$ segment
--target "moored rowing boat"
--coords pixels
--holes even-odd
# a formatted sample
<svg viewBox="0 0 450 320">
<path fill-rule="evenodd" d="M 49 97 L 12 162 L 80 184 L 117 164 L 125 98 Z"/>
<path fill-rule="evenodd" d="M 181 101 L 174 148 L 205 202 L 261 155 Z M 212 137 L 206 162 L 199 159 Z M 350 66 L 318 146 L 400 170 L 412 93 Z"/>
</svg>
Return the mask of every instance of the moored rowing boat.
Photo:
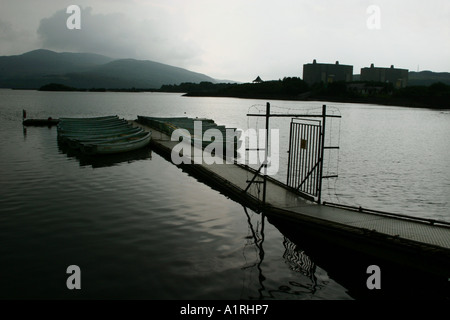
<svg viewBox="0 0 450 320">
<path fill-rule="evenodd" d="M 79 131 L 90 131 L 94 130 L 114 128 L 129 125 L 129 122 L 125 120 L 121 119 L 120 120 L 106 121 L 105 121 L 101 123 L 79 123 L 75 124 L 71 123 L 66 123 L 63 121 L 59 123 L 57 127 L 58 131 L 58 132 Z"/>
<path fill-rule="evenodd" d="M 107 142 L 103 141 L 92 142 L 88 143 L 81 143 L 80 146 L 82 152 L 86 154 L 92 155 L 99 154 L 106 154 L 119 153 L 126 152 L 134 150 L 139 149 L 146 146 L 150 143 L 151 137 L 151 132 L 143 132 L 134 136 Z"/>
<path fill-rule="evenodd" d="M 81 144 L 93 143 L 104 142 L 113 142 L 127 138 L 137 136 L 145 132 L 142 128 L 133 128 L 135 129 L 114 134 L 101 135 L 97 136 L 93 135 L 74 137 L 67 138 L 67 142 L 70 147 L 77 149 L 81 147 Z"/>
<path fill-rule="evenodd" d="M 101 121 L 114 119 L 118 119 L 120 118 L 116 115 L 112 116 L 109 116 L 93 117 L 80 118 L 72 117 L 65 117 L 59 119 L 65 122 L 82 122 Z"/>
<path fill-rule="evenodd" d="M 150 143 L 151 136 L 151 132 L 147 132 L 143 128 L 134 126 L 126 120 L 120 119 L 116 116 L 108 116 L 108 117 L 86 118 L 88 119 L 78 118 L 61 118 L 58 127 L 58 141 L 74 149 L 80 149 L 83 153 L 90 154 L 105 154 L 120 153 L 135 150 L 143 147 Z"/>
<path fill-rule="evenodd" d="M 81 140 L 79 139 L 98 138 L 106 138 L 123 134 L 129 134 L 137 132 L 142 130 L 142 128 L 130 126 L 112 130 L 100 130 L 85 132 L 87 131 L 76 131 L 61 133 L 61 131 L 58 135 L 58 140 L 64 143 L 65 142 L 76 139 Z"/>
</svg>

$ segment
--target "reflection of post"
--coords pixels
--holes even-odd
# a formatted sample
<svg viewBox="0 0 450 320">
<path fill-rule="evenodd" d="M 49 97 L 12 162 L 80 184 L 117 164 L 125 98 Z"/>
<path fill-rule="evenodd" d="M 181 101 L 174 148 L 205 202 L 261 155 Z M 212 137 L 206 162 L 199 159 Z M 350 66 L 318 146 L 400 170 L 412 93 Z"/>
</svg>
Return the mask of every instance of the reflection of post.
<svg viewBox="0 0 450 320">
<path fill-rule="evenodd" d="M 23 135 L 25 139 L 27 135 L 27 129 L 25 125 L 24 126 L 24 122 L 26 118 L 26 111 L 27 110 L 23 109 L 22 116 L 23 131 Z"/>
<path fill-rule="evenodd" d="M 264 226 L 265 216 L 263 212 L 261 212 L 261 239 L 259 248 L 260 250 L 259 254 L 260 260 L 258 264 L 259 278 L 259 282 L 261 286 L 262 287 L 258 290 L 260 294 L 260 299 L 264 298 L 263 297 L 263 292 L 265 289 L 263 282 L 265 278 L 263 274 L 261 266 L 263 262 L 265 254 L 263 247 L 264 237 Z"/>
<path fill-rule="evenodd" d="M 264 223 L 265 217 L 264 213 L 261 213 L 261 239 L 259 240 L 251 222 L 251 219 L 249 215 L 246 207 L 244 207 L 245 214 L 246 214 L 249 227 L 251 232 L 254 239 L 255 246 L 259 249 L 259 262 L 257 263 L 258 275 L 258 281 L 260 284 L 260 288 L 258 289 L 259 295 L 259 299 L 263 299 L 263 293 L 266 289 L 263 283 L 265 279 L 264 275 L 263 274 L 261 266 L 263 262 L 265 254 L 264 251 L 263 247 L 264 237 Z"/>
</svg>

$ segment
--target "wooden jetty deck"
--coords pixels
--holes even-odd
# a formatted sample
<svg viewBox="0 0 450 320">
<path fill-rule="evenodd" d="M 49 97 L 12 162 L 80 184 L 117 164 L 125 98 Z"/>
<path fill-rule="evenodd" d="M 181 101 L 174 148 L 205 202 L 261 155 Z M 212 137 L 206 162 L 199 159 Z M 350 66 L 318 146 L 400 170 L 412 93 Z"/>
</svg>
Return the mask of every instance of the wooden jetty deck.
<svg viewBox="0 0 450 320">
<path fill-rule="evenodd" d="M 428 221 L 415 220 L 373 213 L 369 213 L 328 205 L 322 205 L 306 200 L 281 183 L 268 177 L 266 188 L 266 201 L 264 207 L 261 198 L 261 192 L 255 186 L 245 192 L 249 180 L 256 171 L 251 168 L 237 163 L 211 164 L 201 164 L 180 164 L 182 168 L 200 180 L 219 190 L 224 194 L 250 208 L 264 212 L 270 220 L 270 218 L 292 225 L 296 224 L 313 232 L 316 236 L 366 254 L 372 255 L 417 268 L 450 279 L 450 224 Z M 170 162 L 172 148 L 180 142 L 170 140 L 169 136 L 155 129 L 143 124 L 133 121 L 135 125 L 152 131 L 152 147 Z"/>
</svg>

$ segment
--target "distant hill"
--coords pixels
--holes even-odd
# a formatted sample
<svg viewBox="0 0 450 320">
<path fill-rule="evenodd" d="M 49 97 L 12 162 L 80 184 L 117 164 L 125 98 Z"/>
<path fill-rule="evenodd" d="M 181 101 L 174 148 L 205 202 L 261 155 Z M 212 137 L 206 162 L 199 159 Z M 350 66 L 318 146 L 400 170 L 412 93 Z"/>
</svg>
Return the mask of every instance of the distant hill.
<svg viewBox="0 0 450 320">
<path fill-rule="evenodd" d="M 122 59 L 113 61 L 103 65 L 94 67 L 87 71 L 69 74 L 63 76 L 67 76 L 71 79 L 66 84 L 73 87 L 82 88 L 100 87 L 111 88 L 159 88 L 165 84 L 177 84 L 185 82 L 196 82 L 206 81 L 215 82 L 214 79 L 205 75 L 180 68 L 147 60 L 146 61 L 129 59 Z M 54 82 L 63 83 L 64 79 L 61 78 Z"/>
<path fill-rule="evenodd" d="M 48 50 L 41 49 L 14 56 L 0 56 L 0 87 L 20 89 L 37 89 L 44 85 L 51 83 L 56 83 L 75 88 L 108 88 L 112 89 L 129 88 L 150 88 L 157 89 L 166 84 L 179 84 L 183 82 L 199 82 L 203 81 L 216 82 L 214 79 L 205 75 L 180 68 L 148 60 L 123 59 L 115 60 L 109 57 L 88 53 L 58 53 Z"/>
<path fill-rule="evenodd" d="M 434 83 L 441 82 L 445 84 L 450 85 L 450 73 L 446 72 L 440 72 L 440 73 L 428 71 L 422 71 L 420 72 L 409 72 L 408 86 L 428 86 Z"/>
<path fill-rule="evenodd" d="M 58 53 L 48 50 L 39 49 L 25 53 L 21 55 L 9 56 L 0 56 L 0 77 L 3 78 L 44 74 L 56 74 L 86 70 L 91 67 L 107 63 L 114 59 L 101 55 L 86 53 Z"/>
</svg>

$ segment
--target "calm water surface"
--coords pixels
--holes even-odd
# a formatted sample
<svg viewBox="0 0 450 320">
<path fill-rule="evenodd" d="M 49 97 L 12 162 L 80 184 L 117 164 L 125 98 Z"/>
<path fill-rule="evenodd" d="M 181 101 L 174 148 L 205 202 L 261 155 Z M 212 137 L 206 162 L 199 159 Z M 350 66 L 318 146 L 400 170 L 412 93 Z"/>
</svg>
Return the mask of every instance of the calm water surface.
<svg viewBox="0 0 450 320">
<path fill-rule="evenodd" d="M 0 90 L 0 117 L 1 121 L 0 158 L 0 298 L 233 299 L 358 299 L 364 294 L 352 287 L 352 278 L 365 279 L 365 269 L 360 269 L 360 274 L 341 272 L 342 260 L 338 270 L 308 250 L 311 239 L 300 241 L 287 237 L 263 216 L 245 208 L 190 176 L 148 148 L 129 154 L 96 159 L 79 158 L 58 147 L 55 128 L 37 127 L 23 128 L 21 124 L 22 109 L 26 109 L 29 118 L 116 115 L 133 120 L 139 115 L 208 117 L 220 124 L 245 129 L 251 124 L 246 116 L 250 107 L 263 110 L 265 101 L 215 98 L 186 98 L 176 94 L 144 93 L 70 93 Z M 337 162 L 331 161 L 331 170 L 337 170 L 340 178 L 325 182 L 324 200 L 449 221 L 450 167 L 450 112 L 432 110 L 329 103 L 334 112 L 339 112 L 343 117 L 340 124 L 334 123 L 332 141 L 338 141 L 341 148 Z M 315 112 L 321 108 L 322 102 L 272 101 L 273 112 L 298 111 Z M 280 149 L 281 167 L 277 177 L 284 182 L 288 122 L 279 119 L 272 122 L 273 127 L 280 128 L 281 144 Z M 82 291 L 69 291 L 66 287 L 66 267 L 77 264 L 82 270 Z M 344 270 L 359 270 L 346 265 Z"/>
</svg>

